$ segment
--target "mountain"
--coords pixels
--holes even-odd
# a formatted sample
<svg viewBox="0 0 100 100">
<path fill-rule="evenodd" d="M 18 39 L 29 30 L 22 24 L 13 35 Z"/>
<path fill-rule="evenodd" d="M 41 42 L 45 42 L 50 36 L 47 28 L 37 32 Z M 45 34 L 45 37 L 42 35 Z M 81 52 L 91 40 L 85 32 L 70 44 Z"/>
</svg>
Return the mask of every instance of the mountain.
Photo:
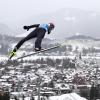
<svg viewBox="0 0 100 100">
<path fill-rule="evenodd" d="M 73 35 L 73 36 L 66 38 L 61 42 L 62 41 L 57 40 L 53 40 L 48 38 L 44 38 L 42 42 L 42 47 L 44 48 L 48 48 L 53 46 L 57 44 L 57 43 L 61 43 L 62 44 L 63 42 L 62 50 L 63 48 L 63 46 L 70 46 L 70 45 L 72 46 L 74 50 L 78 47 L 78 48 L 81 52 L 82 48 L 87 48 L 87 49 L 92 47 L 99 48 L 100 48 L 100 40 L 98 41 L 94 38 L 89 36 L 83 35 Z M 14 45 L 18 43 L 23 37 L 18 36 L 20 37 L 18 37 L 3 35 L 0 34 L 0 54 L 7 54 L 9 50 L 12 50 Z M 34 45 L 35 39 L 31 39 L 33 40 L 27 42 L 23 45 L 22 49 L 27 51 L 30 50 L 30 51 L 32 50 Z"/>
<path fill-rule="evenodd" d="M 65 45 L 71 45 L 74 49 L 78 47 L 80 51 L 81 50 L 84 48 L 88 49 L 89 48 L 94 48 L 92 47 L 100 49 L 100 39 L 97 39 L 97 38 L 85 35 L 73 35 L 73 36 L 65 38 Z"/>
<path fill-rule="evenodd" d="M 68 37 L 77 33 L 81 33 L 82 35 L 86 35 L 94 37 L 98 37 L 100 36 L 99 31 L 100 33 L 100 27 L 99 29 L 100 23 L 100 13 L 95 12 L 91 11 L 87 11 L 76 8 L 63 8 L 65 9 L 61 9 L 57 11 L 50 13 L 46 13 L 38 15 L 33 15 L 30 17 L 26 19 L 22 20 L 22 22 L 20 22 L 19 26 L 27 25 L 31 25 L 37 23 L 47 23 L 51 22 L 55 23 L 55 29 L 52 33 L 53 37 L 57 38 L 61 38 Z"/>
<path fill-rule="evenodd" d="M 4 23 L 0 23 L 0 34 L 10 35 L 14 35 L 15 31 L 14 31 L 9 27 L 5 24 Z"/>
<path fill-rule="evenodd" d="M 82 35 L 74 35 L 65 39 L 68 40 L 79 40 L 77 39 L 86 40 L 97 40 L 97 39 L 90 36 Z"/>
</svg>

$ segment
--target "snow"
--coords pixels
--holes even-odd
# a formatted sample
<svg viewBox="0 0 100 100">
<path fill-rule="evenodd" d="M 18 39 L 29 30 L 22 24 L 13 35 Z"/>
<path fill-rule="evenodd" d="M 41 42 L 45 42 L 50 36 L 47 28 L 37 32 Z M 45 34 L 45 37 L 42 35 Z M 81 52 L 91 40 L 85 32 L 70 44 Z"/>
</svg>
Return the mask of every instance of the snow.
<svg viewBox="0 0 100 100">
<path fill-rule="evenodd" d="M 0 71 L 2 71 L 6 68 L 1 68 Z"/>
<path fill-rule="evenodd" d="M 7 79 L 11 77 L 11 76 L 3 75 L 5 76 L 3 76 L 0 78 Z"/>
<path fill-rule="evenodd" d="M 0 55 L 0 61 L 3 61 L 8 59 L 8 57 L 6 56 Z"/>
<path fill-rule="evenodd" d="M 25 93 L 27 92 L 12 92 L 9 94 L 18 96 L 22 94 L 23 95 L 27 94 Z"/>
<path fill-rule="evenodd" d="M 73 58 L 72 59 L 76 57 L 74 56 L 41 56 L 33 55 L 35 56 L 31 56 L 23 58 L 23 60 L 34 60 L 43 58 L 46 59 L 46 58 L 57 59 L 69 58 Z"/>
<path fill-rule="evenodd" d="M 11 87 L 13 85 L 6 82 L 1 82 L 0 84 L 1 86 L 5 86 L 6 88 L 6 86 Z"/>
<path fill-rule="evenodd" d="M 31 56 L 20 59 L 23 60 L 21 59 L 26 60 L 34 60 L 43 58 L 44 59 L 48 58 L 56 60 L 54 59 L 63 59 L 67 58 L 74 59 L 76 57 L 74 55 L 66 56 L 41 56 L 35 55 L 31 55 Z M 100 57 L 100 56 L 95 56 L 97 57 L 92 56 L 94 57 L 90 56 L 84 56 L 81 58 L 86 59 L 90 58 L 93 59 L 98 59 L 99 61 Z M 2 62 L 3 60 L 3 62 L 8 60 L 8 57 L 4 56 L 0 56 L 0 62 Z M 15 56 L 17 57 L 13 57 L 12 59 L 16 59 L 20 56 Z M 26 63 L 25 62 L 25 64 L 26 64 Z"/>
<path fill-rule="evenodd" d="M 26 97 L 25 100 L 30 100 L 30 97 Z"/>
<path fill-rule="evenodd" d="M 75 35 L 77 36 L 82 34 L 83 33 L 76 32 Z"/>
<path fill-rule="evenodd" d="M 68 94 L 64 94 L 60 96 L 56 96 L 50 97 L 50 100 L 88 100 L 84 98 L 79 96 L 78 94 L 74 93 L 70 93 Z"/>
<path fill-rule="evenodd" d="M 14 74 L 15 72 L 15 70 L 10 70 L 9 72 L 10 74 Z"/>
<path fill-rule="evenodd" d="M 2 47 L 0 44 L 0 49 Z"/>
<path fill-rule="evenodd" d="M 77 46 L 78 48 L 79 49 L 77 50 L 82 51 L 83 47 L 84 48 L 88 49 L 90 45 L 82 43 L 83 42 L 71 40 L 67 42 L 67 45 L 72 45 L 74 51 L 75 50 Z"/>
<path fill-rule="evenodd" d="M 79 96 L 78 94 L 74 93 L 70 93 L 68 94 L 64 94 L 60 96 L 53 96 L 49 97 L 49 99 L 47 100 L 88 100 L 84 98 Z M 25 97 L 25 100 L 30 100 L 30 97 Z M 18 93 L 16 92 L 11 93 L 14 95 L 18 95 Z M 35 96 L 35 100 L 38 100 L 38 96 Z M 12 100 L 11 98 L 10 100 Z M 41 97 L 40 96 L 40 98 L 41 98 Z"/>
</svg>

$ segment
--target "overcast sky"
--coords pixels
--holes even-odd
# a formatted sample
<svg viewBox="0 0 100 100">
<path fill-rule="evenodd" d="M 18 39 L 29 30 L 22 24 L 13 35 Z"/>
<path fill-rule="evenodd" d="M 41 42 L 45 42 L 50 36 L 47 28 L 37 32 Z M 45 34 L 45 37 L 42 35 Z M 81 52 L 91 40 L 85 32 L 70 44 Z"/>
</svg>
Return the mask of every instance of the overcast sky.
<svg viewBox="0 0 100 100">
<path fill-rule="evenodd" d="M 62 8 L 78 8 L 86 10 L 91 10 L 100 12 L 100 0 L 0 0 L 0 22 L 5 22 L 6 24 L 11 23 L 13 23 L 22 19 L 28 18 L 30 16 L 37 14 L 50 12 L 55 11 Z"/>
</svg>

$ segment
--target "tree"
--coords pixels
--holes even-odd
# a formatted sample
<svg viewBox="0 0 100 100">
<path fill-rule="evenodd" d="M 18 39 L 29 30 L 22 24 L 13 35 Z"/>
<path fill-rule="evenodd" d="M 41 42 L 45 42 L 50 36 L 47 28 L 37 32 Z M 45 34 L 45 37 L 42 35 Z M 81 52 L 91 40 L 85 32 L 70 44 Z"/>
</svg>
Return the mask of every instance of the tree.
<svg viewBox="0 0 100 100">
<path fill-rule="evenodd" d="M 55 61 L 53 59 L 47 58 L 46 61 L 47 59 L 47 64 L 53 67 L 55 66 Z"/>
<path fill-rule="evenodd" d="M 95 51 L 95 49 L 96 48 L 93 47 L 89 48 L 89 52 L 92 53 L 96 52 Z"/>
<path fill-rule="evenodd" d="M 87 49 L 83 48 L 82 49 L 82 53 L 85 57 L 88 52 Z"/>
<path fill-rule="evenodd" d="M 78 51 L 79 47 L 77 45 L 75 48 L 75 51 L 73 52 L 78 53 Z"/>
<path fill-rule="evenodd" d="M 61 62 L 61 60 L 60 59 L 56 59 L 55 61 L 58 66 Z"/>
<path fill-rule="evenodd" d="M 71 52 L 73 48 L 72 49 L 72 45 L 68 45 L 68 49 L 67 47 L 68 51 L 70 51 Z"/>
<path fill-rule="evenodd" d="M 70 66 L 70 59 L 63 59 L 62 64 L 63 68 L 69 68 Z"/>
<path fill-rule="evenodd" d="M 49 87 L 54 88 L 55 86 L 53 80 L 51 80 L 51 81 L 48 85 Z"/>
</svg>

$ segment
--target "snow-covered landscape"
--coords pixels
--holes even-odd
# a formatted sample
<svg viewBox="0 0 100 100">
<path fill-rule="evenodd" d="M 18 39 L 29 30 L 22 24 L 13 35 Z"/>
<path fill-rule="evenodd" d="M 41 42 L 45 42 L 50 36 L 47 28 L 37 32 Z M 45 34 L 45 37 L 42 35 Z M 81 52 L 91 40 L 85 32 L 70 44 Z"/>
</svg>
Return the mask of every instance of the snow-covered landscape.
<svg viewBox="0 0 100 100">
<path fill-rule="evenodd" d="M 29 41 L 22 46 L 15 57 L 10 61 L 7 62 L 9 55 L 9 51 L 13 49 L 13 48 L 17 42 L 16 42 L 21 37 L 14 37 L 0 36 L 4 38 L 3 39 L 1 38 L 1 46 L 0 67 L 0 88 L 2 92 L 6 91 L 10 96 L 10 100 L 15 100 L 15 98 L 19 98 L 19 100 L 23 98 L 26 100 L 39 100 L 39 98 L 45 100 L 49 98 L 51 100 L 62 100 L 59 98 L 63 98 L 63 100 L 87 100 L 91 97 L 89 96 L 92 85 L 93 83 L 95 87 L 99 86 L 100 82 L 100 68 L 99 64 L 100 58 L 100 46 L 99 48 L 100 43 L 98 39 L 98 41 L 89 37 L 81 35 L 76 35 L 69 38 L 65 39 L 65 42 L 63 42 L 61 47 L 41 53 L 23 58 L 24 59 L 15 60 L 16 58 L 35 52 L 33 51 L 32 51 L 34 47 L 34 41 Z M 54 45 L 54 41 L 49 39 L 44 39 L 42 46 L 45 48 L 51 47 L 59 43 L 59 41 L 57 41 Z M 6 44 L 6 42 L 2 42 L 6 40 L 8 37 L 7 44 L 9 40 L 9 43 L 6 52 L 6 54 L 3 50 L 3 49 Z M 44 44 L 48 42 L 48 45 Z M 11 39 L 15 41 L 10 41 Z"/>
<path fill-rule="evenodd" d="M 0 100 L 100 100 L 100 27 L 100 0 L 1 0 L 0 3 Z M 42 42 L 40 46 L 41 50 L 46 50 L 42 52 L 36 52 L 36 44 L 39 49 L 39 43 Z M 12 52 L 14 55 L 11 60 L 9 58 Z M 19 47 L 15 45 L 21 40 Z M 38 43 L 36 43 L 37 37 L 40 37 Z M 39 29 L 43 30 L 43 34 L 38 30 Z M 30 38 L 36 36 L 36 38 L 30 40 Z M 23 43 L 25 39 L 30 41 Z M 27 36 L 28 35 L 28 38 L 23 38 Z M 11 51 L 15 48 L 14 52 Z M 44 39 L 42 35 L 45 35 Z M 21 43 L 23 45 L 20 47 Z M 56 46 L 59 47 L 52 48 Z M 16 53 L 16 48 L 18 50 Z M 33 32 L 37 32 L 36 34 Z M 37 29 L 38 31 L 34 30 Z"/>
</svg>

